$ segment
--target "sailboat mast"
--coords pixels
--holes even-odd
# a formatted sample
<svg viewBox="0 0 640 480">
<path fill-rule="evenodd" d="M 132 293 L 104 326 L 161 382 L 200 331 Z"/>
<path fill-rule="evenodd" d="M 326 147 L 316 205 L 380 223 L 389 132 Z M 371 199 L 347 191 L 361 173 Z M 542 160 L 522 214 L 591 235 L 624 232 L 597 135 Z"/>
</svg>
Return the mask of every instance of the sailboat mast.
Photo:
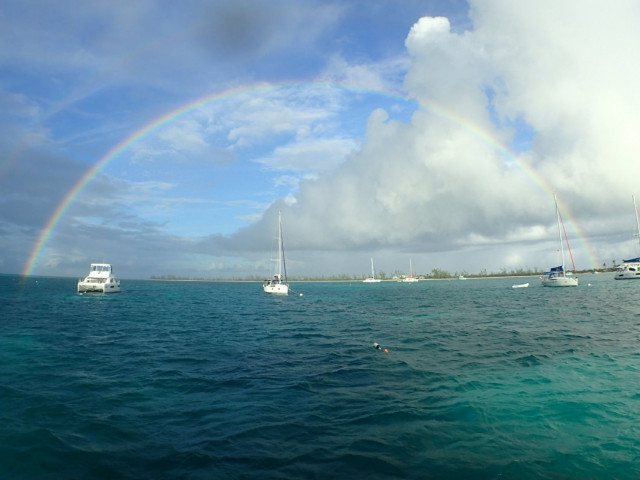
<svg viewBox="0 0 640 480">
<path fill-rule="evenodd" d="M 282 270 L 282 242 L 281 219 L 281 213 L 279 210 L 278 215 L 278 278 L 281 278 Z"/>
<path fill-rule="evenodd" d="M 635 218 L 636 216 L 637 235 L 640 243 L 640 224 L 637 207 L 636 206 L 635 196 L 633 194 L 632 197 L 634 206 Z"/>
<path fill-rule="evenodd" d="M 562 237 L 560 214 L 558 205 L 557 200 L 557 196 L 558 195 L 554 194 L 554 200 L 556 208 L 557 220 L 559 237 L 559 241 L 561 253 L 561 259 L 562 263 L 561 263 L 563 272 L 564 274 L 564 262 L 565 264 L 564 255 L 564 251 Z"/>
</svg>

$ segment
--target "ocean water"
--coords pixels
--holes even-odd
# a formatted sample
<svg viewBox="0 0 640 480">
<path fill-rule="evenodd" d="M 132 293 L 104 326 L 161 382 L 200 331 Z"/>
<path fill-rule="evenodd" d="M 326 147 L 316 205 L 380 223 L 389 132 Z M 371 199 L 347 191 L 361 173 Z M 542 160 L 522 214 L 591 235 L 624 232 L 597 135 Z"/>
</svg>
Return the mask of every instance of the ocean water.
<svg viewBox="0 0 640 480">
<path fill-rule="evenodd" d="M 302 294 L 279 297 L 264 294 L 259 283 L 164 282 L 123 280 L 120 295 L 75 294 L 75 279 L 61 278 L 0 276 L 0 479 L 220 479 L 225 478 L 512 479 L 640 479 L 640 282 L 615 282 L 610 274 L 582 275 L 579 288 L 545 289 L 535 277 L 527 290 L 509 288 L 523 279 L 424 281 L 416 284 L 298 283 L 291 287 Z M 389 350 L 389 354 L 372 347 L 375 341 Z"/>
</svg>

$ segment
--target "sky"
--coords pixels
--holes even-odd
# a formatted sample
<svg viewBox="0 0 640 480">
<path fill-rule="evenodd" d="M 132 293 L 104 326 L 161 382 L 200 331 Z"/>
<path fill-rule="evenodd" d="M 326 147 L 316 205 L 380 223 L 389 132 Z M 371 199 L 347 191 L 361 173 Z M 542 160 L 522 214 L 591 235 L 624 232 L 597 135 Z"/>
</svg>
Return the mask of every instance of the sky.
<svg viewBox="0 0 640 480">
<path fill-rule="evenodd" d="M 27 0 L 0 3 L 0 273 L 82 277 L 92 262 L 110 262 L 120 278 L 141 279 L 163 275 L 197 278 L 263 278 L 272 274 L 278 211 L 282 216 L 288 274 L 292 276 L 368 275 L 372 257 L 379 274 L 408 274 L 410 261 L 417 275 L 438 269 L 454 273 L 500 272 L 521 269 L 547 269 L 561 262 L 554 196 L 556 193 L 577 269 L 594 269 L 640 255 L 632 196 L 640 194 L 640 93 L 640 5 L 637 1 L 509 0 L 314 1 L 310 0 L 124 1 Z"/>
</svg>

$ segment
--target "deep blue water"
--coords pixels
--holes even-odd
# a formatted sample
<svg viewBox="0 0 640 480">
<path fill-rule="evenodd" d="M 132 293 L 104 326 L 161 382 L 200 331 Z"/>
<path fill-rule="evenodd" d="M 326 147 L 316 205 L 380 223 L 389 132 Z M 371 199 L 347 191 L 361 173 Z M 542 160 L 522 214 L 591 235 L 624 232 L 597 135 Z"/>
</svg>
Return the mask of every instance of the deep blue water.
<svg viewBox="0 0 640 480">
<path fill-rule="evenodd" d="M 580 287 L 565 289 L 543 288 L 535 277 L 528 289 L 510 289 L 519 279 L 427 281 L 416 284 L 298 283 L 292 287 L 305 295 L 271 296 L 263 293 L 259 283 L 122 281 L 122 294 L 75 294 L 75 279 L 32 277 L 21 283 L 18 276 L 0 276 L 0 479 L 206 479 L 231 478 L 588 479 L 640 479 L 640 282 L 615 282 L 610 274 L 582 275 Z M 388 355 L 372 347 L 374 341 L 389 349 Z"/>
</svg>

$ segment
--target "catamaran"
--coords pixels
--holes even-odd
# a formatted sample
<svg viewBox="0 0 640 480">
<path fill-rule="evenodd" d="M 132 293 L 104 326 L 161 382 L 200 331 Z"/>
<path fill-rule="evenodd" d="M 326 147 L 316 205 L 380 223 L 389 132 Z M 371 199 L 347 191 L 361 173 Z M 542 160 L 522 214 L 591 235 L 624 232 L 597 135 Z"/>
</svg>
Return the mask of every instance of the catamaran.
<svg viewBox="0 0 640 480">
<path fill-rule="evenodd" d="M 78 281 L 77 288 L 78 293 L 92 292 L 111 293 L 115 293 L 120 292 L 120 280 L 116 279 L 113 274 L 113 270 L 111 264 L 95 263 L 90 265 L 90 272 L 85 278 Z"/>
<path fill-rule="evenodd" d="M 362 282 L 367 283 L 377 283 L 381 282 L 381 280 L 375 278 L 375 272 L 374 267 L 373 258 L 371 258 L 371 277 L 367 278 Z"/>
<path fill-rule="evenodd" d="M 558 207 L 557 197 L 554 193 L 554 198 L 558 227 L 561 258 L 561 265 L 551 268 L 549 272 L 545 272 L 544 277 L 542 277 L 542 285 L 548 287 L 561 287 L 578 286 L 579 281 L 576 275 L 576 270 L 568 239 L 560 211 Z M 563 230 L 568 249 L 573 266 L 573 272 L 566 272 L 565 269 L 564 248 L 562 234 Z"/>
<path fill-rule="evenodd" d="M 286 274 L 286 267 L 284 253 L 284 247 L 282 235 L 282 226 L 281 213 L 278 211 L 278 259 L 273 261 L 277 262 L 276 271 L 272 278 L 265 280 L 263 284 L 263 289 L 266 293 L 282 295 L 288 295 L 289 289 Z M 284 268 L 284 281 L 282 276 L 283 272 Z"/>
<path fill-rule="evenodd" d="M 618 280 L 631 279 L 640 279 L 640 257 L 627 260 L 623 260 L 623 264 L 616 268 L 614 279 Z M 637 233 L 636 235 L 640 242 L 640 223 L 634 195 L 632 197 L 636 222 Z"/>
</svg>

